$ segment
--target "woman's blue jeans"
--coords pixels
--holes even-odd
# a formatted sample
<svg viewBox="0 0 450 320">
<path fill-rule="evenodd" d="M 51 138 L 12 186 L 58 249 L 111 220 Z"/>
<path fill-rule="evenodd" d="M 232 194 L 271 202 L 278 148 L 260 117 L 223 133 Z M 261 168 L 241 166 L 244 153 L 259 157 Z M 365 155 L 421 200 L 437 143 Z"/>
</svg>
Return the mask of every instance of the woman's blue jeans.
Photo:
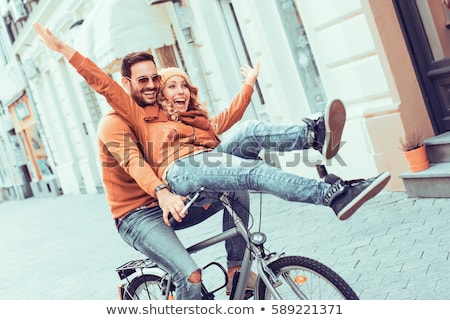
<svg viewBox="0 0 450 320">
<path fill-rule="evenodd" d="M 138 209 L 130 213 L 122 220 L 118 230 L 125 242 L 151 259 L 172 275 L 176 288 L 176 298 L 182 300 L 201 300 L 201 283 L 191 283 L 188 279 L 194 271 L 200 269 L 197 265 L 178 238 L 174 231 L 192 226 L 210 217 L 223 208 L 223 204 L 216 200 L 206 209 L 202 207 L 191 207 L 181 223 L 173 223 L 172 227 L 167 226 L 162 219 L 162 212 L 159 206 L 150 208 Z M 241 265 L 246 245 L 244 239 L 239 236 L 226 241 L 227 260 L 228 268 Z M 229 197 L 233 208 L 247 226 L 249 217 L 249 196 L 248 191 L 230 193 Z M 235 226 L 229 212 L 223 212 L 223 231 Z"/>
<path fill-rule="evenodd" d="M 295 125 L 291 126 L 277 125 L 256 121 L 247 121 L 242 124 L 236 132 L 221 142 L 216 149 L 209 152 L 200 153 L 177 160 L 168 168 L 166 179 L 173 193 L 183 195 L 193 193 L 201 187 L 216 192 L 243 190 L 252 190 L 268 192 L 286 200 L 318 204 L 322 205 L 325 194 L 329 188 L 329 184 L 314 179 L 310 179 L 293 174 L 285 172 L 257 158 L 262 149 L 273 151 L 286 151 L 301 150 L 307 148 L 306 141 L 306 125 Z"/>
</svg>

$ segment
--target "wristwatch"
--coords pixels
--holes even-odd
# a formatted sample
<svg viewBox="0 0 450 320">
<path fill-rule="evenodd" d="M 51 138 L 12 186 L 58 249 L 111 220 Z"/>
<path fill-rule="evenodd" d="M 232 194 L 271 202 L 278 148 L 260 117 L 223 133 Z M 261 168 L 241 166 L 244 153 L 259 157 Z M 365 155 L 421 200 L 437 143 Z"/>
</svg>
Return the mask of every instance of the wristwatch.
<svg viewBox="0 0 450 320">
<path fill-rule="evenodd" d="M 158 185 L 155 189 L 155 193 L 156 193 L 161 190 L 166 188 L 168 187 L 164 184 L 162 184 Z"/>
</svg>

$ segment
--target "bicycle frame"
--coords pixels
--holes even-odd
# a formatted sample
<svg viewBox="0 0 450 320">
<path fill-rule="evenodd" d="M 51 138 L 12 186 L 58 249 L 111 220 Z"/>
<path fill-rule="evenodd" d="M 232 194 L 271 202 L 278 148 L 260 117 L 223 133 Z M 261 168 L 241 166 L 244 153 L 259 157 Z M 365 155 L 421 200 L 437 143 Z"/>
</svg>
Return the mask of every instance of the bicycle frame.
<svg viewBox="0 0 450 320">
<path fill-rule="evenodd" d="M 255 257 L 258 261 L 257 270 L 258 268 L 258 274 L 275 297 L 281 298 L 277 292 L 269 279 L 266 275 L 267 270 L 265 270 L 264 256 L 256 246 L 250 241 L 251 237 L 249 231 L 239 216 L 232 207 L 227 196 L 227 193 L 223 193 L 220 200 L 225 206 L 225 208 L 232 217 L 235 225 L 235 227 L 220 233 L 207 239 L 201 241 L 191 246 L 186 249 L 190 254 L 198 252 L 211 246 L 239 235 L 243 237 L 247 244 L 240 271 L 240 275 L 234 291 L 233 300 L 240 300 L 244 299 L 246 284 Z M 274 277 L 274 275 L 269 275 Z"/>
<path fill-rule="evenodd" d="M 192 245 L 186 249 L 190 255 L 237 236 L 242 236 L 246 242 L 246 247 L 238 279 L 230 299 L 237 300 L 243 300 L 246 292 L 246 286 L 253 262 L 256 258 L 258 274 L 267 287 L 275 297 L 281 299 L 279 295 L 272 284 L 275 277 L 267 266 L 269 257 L 265 255 L 264 250 L 262 246 L 258 247 L 251 241 L 251 234 L 237 213 L 233 209 L 227 196 L 229 193 L 223 193 L 219 199 L 224 205 L 225 209 L 231 216 L 234 222 L 234 227 Z M 142 270 L 147 269 L 160 270 L 156 274 L 163 275 L 167 281 L 166 287 L 171 289 L 172 283 L 172 277 L 165 271 L 152 261 L 148 259 L 131 261 L 123 265 L 117 269 L 120 279 L 126 279 L 138 269 Z M 190 199 L 185 208 L 187 210 L 195 201 L 203 190 L 203 188 Z M 202 289 L 204 295 L 207 296 L 212 292 L 208 292 L 204 286 Z M 165 295 L 165 299 L 169 299 L 170 290 L 166 290 Z M 225 273 L 227 272 L 219 265 Z"/>
<path fill-rule="evenodd" d="M 241 267 L 239 279 L 236 286 L 233 298 L 236 299 L 243 299 L 245 294 L 245 286 L 250 272 L 253 259 L 252 258 L 249 248 L 250 244 L 249 237 L 249 233 L 245 225 L 237 214 L 232 208 L 227 196 L 225 192 L 220 199 L 225 206 L 225 208 L 232 217 L 234 221 L 235 227 L 231 229 L 227 230 L 209 238 L 199 242 L 185 249 L 191 254 L 207 248 L 211 246 L 234 237 L 240 235 L 244 238 L 247 244 L 243 260 Z"/>
</svg>

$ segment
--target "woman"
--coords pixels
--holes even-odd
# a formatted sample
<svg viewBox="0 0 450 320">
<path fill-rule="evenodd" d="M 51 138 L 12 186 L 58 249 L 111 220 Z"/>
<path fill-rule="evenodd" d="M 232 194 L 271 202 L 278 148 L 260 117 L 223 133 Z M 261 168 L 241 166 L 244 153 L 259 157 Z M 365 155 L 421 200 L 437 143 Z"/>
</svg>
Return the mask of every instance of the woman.
<svg viewBox="0 0 450 320">
<path fill-rule="evenodd" d="M 167 166 L 163 166 L 156 152 L 151 158 L 157 165 L 165 167 L 161 175 L 172 191 L 178 194 L 189 194 L 201 187 L 214 191 L 253 190 L 269 192 L 286 200 L 311 203 L 330 206 L 341 220 L 347 219 L 366 201 L 381 191 L 389 180 L 389 173 L 384 173 L 369 180 L 357 180 L 346 182 L 335 176 L 329 175 L 323 182 L 284 172 L 259 159 L 258 154 L 264 148 L 274 151 L 284 151 L 299 150 L 321 144 L 317 139 L 325 130 L 324 122 L 330 123 L 330 115 L 337 116 L 342 113 L 343 106 L 339 100 L 332 101 L 326 108 L 325 114 L 317 120 L 304 119 L 307 125 L 276 125 L 255 121 L 244 122 L 234 134 L 220 142 L 216 134 L 224 124 L 233 125 L 234 114 L 231 108 L 210 121 L 197 99 L 197 89 L 193 87 L 187 74 L 182 70 L 176 68 L 160 69 L 160 89 L 157 102 L 168 112 L 170 119 L 179 123 L 168 122 L 169 126 L 156 124 L 152 127 L 157 133 L 153 137 L 162 136 L 169 137 L 171 132 L 178 126 L 189 126 L 195 131 L 202 131 L 203 135 L 195 135 L 195 140 L 183 142 L 192 147 L 192 152 L 182 157 L 175 157 Z M 246 84 L 244 84 L 241 94 L 236 97 L 234 101 L 242 99 L 246 92 Z M 172 142 L 175 145 L 182 142 L 178 135 L 174 135 Z M 203 150 L 195 150 L 196 146 L 202 146 Z M 166 144 L 160 144 L 161 149 L 166 148 Z M 311 135 L 316 138 L 309 141 Z"/>
</svg>

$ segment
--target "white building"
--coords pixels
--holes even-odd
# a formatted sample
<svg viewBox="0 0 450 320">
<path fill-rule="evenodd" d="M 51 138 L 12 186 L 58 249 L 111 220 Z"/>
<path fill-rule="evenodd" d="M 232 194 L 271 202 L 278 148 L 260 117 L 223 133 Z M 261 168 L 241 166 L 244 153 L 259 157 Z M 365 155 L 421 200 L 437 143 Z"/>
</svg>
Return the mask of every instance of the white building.
<svg viewBox="0 0 450 320">
<path fill-rule="evenodd" d="M 158 67 L 179 66 L 189 72 L 193 83 L 198 85 L 211 114 L 215 114 L 227 106 L 241 85 L 240 66 L 261 61 L 261 71 L 251 105 L 244 118 L 289 124 L 300 123 L 303 118 L 321 111 L 329 97 L 339 97 L 346 103 L 348 119 L 343 139 L 345 143 L 337 158 L 327 162 L 328 170 L 348 178 L 373 176 L 388 169 L 394 175 L 388 187 L 392 190 L 403 190 L 403 183 L 396 175 L 407 168 L 398 148 L 398 137 L 405 131 L 399 106 L 401 98 L 390 65 L 389 57 L 379 32 L 378 12 L 395 12 L 391 1 L 355 0 L 338 1 L 294 0 L 105 0 L 101 1 L 80 0 L 23 1 L 22 7 L 34 9 L 21 20 L 2 24 L 2 35 L 14 25 L 18 31 L 12 34 L 12 44 L 2 46 L 20 56 L 37 112 L 36 118 L 41 122 L 48 158 L 63 193 L 98 192 L 102 189 L 97 157 L 96 125 L 102 113 L 109 108 L 104 99 L 94 93 L 74 71 L 61 55 L 48 50 L 38 39 L 31 25 L 36 20 L 93 60 L 119 81 L 120 58 L 131 51 L 150 50 L 156 58 Z M 313 153 L 290 153 L 270 158 L 287 170 L 310 177 L 317 177 L 314 164 L 319 160 Z M 25 89 L 22 83 L 12 89 L 0 90 L 0 97 L 4 104 L 14 105 L 13 99 Z M 11 3 L 17 1 L 0 0 L 1 15 L 11 17 Z M 9 66 L 4 64 L 0 71 L 1 82 L 11 81 Z M 433 135 L 429 120 L 422 126 L 425 133 Z M 398 27 L 393 32 L 403 40 L 397 21 L 389 20 Z M 398 47 L 406 52 L 406 45 L 402 42 Z M 405 58 L 405 64 L 411 67 L 411 62 Z M 421 112 L 426 112 L 421 100 Z M 417 92 L 417 86 L 410 89 Z"/>
</svg>

